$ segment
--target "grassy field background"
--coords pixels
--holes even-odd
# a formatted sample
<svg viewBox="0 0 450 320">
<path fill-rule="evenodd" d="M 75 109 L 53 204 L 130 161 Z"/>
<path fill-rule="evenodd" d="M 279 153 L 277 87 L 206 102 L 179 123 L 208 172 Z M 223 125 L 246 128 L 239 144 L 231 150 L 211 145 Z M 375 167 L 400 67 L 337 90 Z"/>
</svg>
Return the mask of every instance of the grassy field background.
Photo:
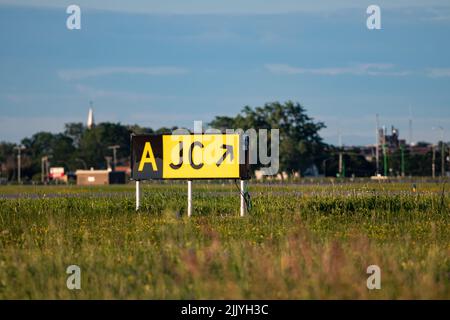
<svg viewBox="0 0 450 320">
<path fill-rule="evenodd" d="M 314 185 L 277 184 L 269 185 L 251 183 L 252 207 L 247 217 L 239 218 L 239 193 L 233 184 L 194 182 L 194 217 L 186 218 L 186 185 L 182 183 L 144 185 L 142 211 L 135 213 L 134 186 L 77 187 L 73 186 L 0 186 L 0 299 L 134 299 L 404 299 L 409 298 L 432 299 L 450 299 L 450 198 L 442 183 L 418 183 L 414 193 L 411 183 L 358 183 Z M 66 286 L 66 268 L 73 263 L 81 268 L 81 290 L 69 291 Z M 381 290 L 368 290 L 366 268 L 374 264 L 381 268 Z"/>
</svg>

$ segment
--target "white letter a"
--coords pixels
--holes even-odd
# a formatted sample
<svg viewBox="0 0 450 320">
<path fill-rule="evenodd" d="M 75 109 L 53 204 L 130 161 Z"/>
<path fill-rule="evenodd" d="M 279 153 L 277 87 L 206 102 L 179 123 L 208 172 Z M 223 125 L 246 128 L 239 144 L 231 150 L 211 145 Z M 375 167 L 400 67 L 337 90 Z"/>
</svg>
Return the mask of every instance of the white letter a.
<svg viewBox="0 0 450 320">
<path fill-rule="evenodd" d="M 377 5 L 371 5 L 367 8 L 366 13 L 371 15 L 367 18 L 366 24 L 368 29 L 370 30 L 377 29 L 381 29 L 381 11 L 379 6 Z"/>
<path fill-rule="evenodd" d="M 379 266 L 375 265 L 370 265 L 372 266 L 367 267 L 367 274 L 371 274 L 368 278 L 366 284 L 368 289 L 370 290 L 377 289 L 381 289 L 381 270 Z"/>
<path fill-rule="evenodd" d="M 81 270 L 79 266 L 75 265 L 72 265 L 67 268 L 66 273 L 70 275 L 67 279 L 66 284 L 68 289 L 71 290 L 76 290 L 74 289 L 80 290 L 81 288 Z"/>
<path fill-rule="evenodd" d="M 71 14 L 67 19 L 66 24 L 68 29 L 71 30 L 77 29 L 81 29 L 81 10 L 79 6 L 77 5 L 69 5 L 67 8 L 66 12 L 67 14 Z"/>
</svg>

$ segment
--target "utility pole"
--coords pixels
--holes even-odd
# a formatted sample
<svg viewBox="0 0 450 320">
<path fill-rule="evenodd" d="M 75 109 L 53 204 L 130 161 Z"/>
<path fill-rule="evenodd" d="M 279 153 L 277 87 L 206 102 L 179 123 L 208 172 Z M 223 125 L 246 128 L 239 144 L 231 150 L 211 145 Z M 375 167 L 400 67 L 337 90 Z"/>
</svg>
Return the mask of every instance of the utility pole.
<svg viewBox="0 0 450 320">
<path fill-rule="evenodd" d="M 346 175 L 346 168 L 344 159 L 342 159 L 342 177 L 345 177 Z"/>
<path fill-rule="evenodd" d="M 384 176 L 387 177 L 388 175 L 388 158 L 387 153 L 386 134 L 386 129 L 383 125 L 382 133 L 382 137 L 380 137 L 381 139 L 380 144 L 382 147 L 383 157 L 384 161 L 383 166 Z"/>
<path fill-rule="evenodd" d="M 105 156 L 105 158 L 107 165 L 107 166 L 108 171 L 111 167 L 111 163 L 112 157 L 110 156 Z"/>
<path fill-rule="evenodd" d="M 404 146 L 402 145 L 400 146 L 401 150 L 401 176 L 404 177 L 405 177 L 405 163 L 404 150 Z"/>
<path fill-rule="evenodd" d="M 413 141 L 412 122 L 412 109 L 410 105 L 409 107 L 409 145 L 411 145 L 411 147 L 413 143 L 412 139 Z"/>
<path fill-rule="evenodd" d="M 338 133 L 339 153 L 339 177 L 342 177 L 343 169 L 343 162 L 342 145 L 342 136 L 340 131 L 340 129 Z"/>
<path fill-rule="evenodd" d="M 445 157 L 446 159 L 445 154 L 446 150 L 445 149 L 445 144 L 442 140 L 442 144 L 441 159 L 441 167 L 442 177 L 445 177 L 446 173 L 445 168 Z"/>
<path fill-rule="evenodd" d="M 444 177 L 445 175 L 445 152 L 444 135 L 444 128 L 440 126 L 439 128 L 441 132 L 441 177 Z"/>
<path fill-rule="evenodd" d="M 435 145 L 433 145 L 432 148 L 432 177 L 434 180 L 435 176 L 435 166 L 436 150 Z"/>
<path fill-rule="evenodd" d="M 50 156 L 43 156 L 41 159 L 41 181 L 43 184 L 47 182 L 48 182 L 49 172 L 49 160 Z"/>
<path fill-rule="evenodd" d="M 13 148 L 18 151 L 17 159 L 18 167 L 18 182 L 20 185 L 21 181 L 21 151 L 25 149 L 26 148 L 22 145 L 19 145 Z"/>
<path fill-rule="evenodd" d="M 441 126 L 436 126 L 438 127 L 433 127 L 432 130 L 439 129 L 441 133 L 441 177 L 444 177 L 445 173 L 445 155 L 444 136 L 444 128 Z M 433 170 L 433 177 L 435 177 L 435 166 L 436 154 L 435 156 L 436 151 L 436 147 L 439 147 L 439 142 L 437 142 L 436 146 L 433 146 L 433 162 L 432 166 Z"/>
<path fill-rule="evenodd" d="M 114 146 L 109 146 L 108 149 L 112 149 L 113 151 L 113 171 L 117 170 L 116 169 L 117 162 L 116 153 L 118 148 L 119 150 L 120 146 L 118 145 L 112 145 Z"/>
<path fill-rule="evenodd" d="M 45 165 L 46 158 L 45 156 L 41 158 L 41 183 L 44 184 L 45 182 L 45 168 L 44 164 Z"/>
<path fill-rule="evenodd" d="M 445 146 L 443 140 L 441 143 L 441 177 L 444 177 L 445 175 Z"/>
<path fill-rule="evenodd" d="M 379 143 L 380 145 L 379 136 L 379 116 L 380 115 L 376 114 L 376 134 L 375 138 L 376 150 L 376 175 L 380 174 L 379 173 Z"/>
</svg>

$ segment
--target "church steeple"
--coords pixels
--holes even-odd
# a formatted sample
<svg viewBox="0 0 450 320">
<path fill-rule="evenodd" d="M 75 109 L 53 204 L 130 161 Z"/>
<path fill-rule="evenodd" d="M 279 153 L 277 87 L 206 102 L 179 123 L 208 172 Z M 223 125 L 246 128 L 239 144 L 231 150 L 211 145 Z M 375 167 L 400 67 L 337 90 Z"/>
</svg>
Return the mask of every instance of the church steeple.
<svg viewBox="0 0 450 320">
<path fill-rule="evenodd" d="M 90 106 L 88 115 L 87 124 L 87 128 L 90 129 L 95 125 L 93 111 L 93 103 L 94 102 L 90 101 Z"/>
</svg>

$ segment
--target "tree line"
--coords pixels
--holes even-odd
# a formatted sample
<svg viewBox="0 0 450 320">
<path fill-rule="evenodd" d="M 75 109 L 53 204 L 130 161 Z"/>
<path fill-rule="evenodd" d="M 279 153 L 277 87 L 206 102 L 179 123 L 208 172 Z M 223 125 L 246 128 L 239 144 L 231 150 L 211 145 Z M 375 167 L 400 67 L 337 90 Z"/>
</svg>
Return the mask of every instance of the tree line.
<svg viewBox="0 0 450 320">
<path fill-rule="evenodd" d="M 274 102 L 258 107 L 245 106 L 240 113 L 233 117 L 225 116 L 217 116 L 209 123 L 210 127 L 218 129 L 269 129 L 278 128 L 280 133 L 280 170 L 290 175 L 297 173 L 301 175 L 308 174 L 320 174 L 328 176 L 336 176 L 339 170 L 339 148 L 325 143 L 319 133 L 325 126 L 324 122 L 316 121 L 308 115 L 306 109 L 299 103 L 289 101 L 284 103 Z M 39 132 L 30 137 L 25 138 L 20 142 L 25 148 L 22 153 L 22 176 L 24 180 L 39 180 L 41 176 L 41 158 L 48 156 L 51 166 L 64 167 L 67 172 L 88 168 L 103 169 L 107 168 L 107 157 L 113 156 L 109 146 L 118 145 L 117 158 L 119 164 L 128 164 L 130 153 L 130 133 L 147 134 L 170 133 L 178 127 L 153 129 L 134 125 L 126 125 L 106 122 L 100 123 L 89 129 L 82 123 L 66 123 L 62 133 Z M 346 176 L 372 176 L 376 170 L 375 161 L 368 161 L 356 148 L 352 150 L 346 150 L 343 154 L 343 163 Z M 0 142 L 0 177 L 10 181 L 16 179 L 17 167 L 15 144 L 6 142 Z M 408 171 L 417 175 L 430 175 L 428 162 L 431 155 L 419 156 L 405 155 L 415 161 L 408 161 Z M 399 155 L 393 153 L 390 165 L 397 168 Z M 258 170 L 258 165 L 253 167 Z"/>
</svg>

